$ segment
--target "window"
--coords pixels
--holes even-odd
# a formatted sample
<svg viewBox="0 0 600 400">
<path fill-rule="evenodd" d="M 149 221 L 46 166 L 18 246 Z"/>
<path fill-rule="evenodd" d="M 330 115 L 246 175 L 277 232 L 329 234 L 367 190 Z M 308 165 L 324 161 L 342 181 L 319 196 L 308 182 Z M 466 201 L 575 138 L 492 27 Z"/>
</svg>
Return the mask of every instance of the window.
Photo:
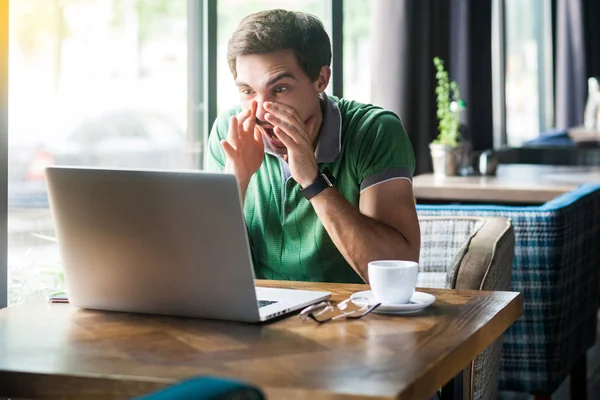
<svg viewBox="0 0 600 400">
<path fill-rule="evenodd" d="M 9 95 L 8 270 L 8 303 L 12 304 L 48 294 L 62 286 L 59 256 L 53 239 L 54 229 L 48 206 L 44 178 L 44 167 L 54 164 L 97 166 L 179 168 L 190 167 L 190 147 L 186 139 L 187 105 L 187 0 L 64 0 L 58 1 L 10 0 Z"/>
<path fill-rule="evenodd" d="M 188 89 L 197 90 L 197 82 L 188 79 L 188 34 L 199 35 L 197 46 L 202 46 L 202 19 L 195 15 L 200 5 L 207 5 L 206 0 L 110 0 L 63 0 L 59 1 L 9 0 L 9 72 L 9 107 L 8 258 L 8 281 L 9 305 L 46 295 L 63 287 L 62 275 L 45 185 L 46 166 L 63 164 L 89 166 L 163 168 L 197 168 L 203 145 L 192 141 L 190 135 L 198 133 L 194 121 L 188 129 L 189 102 L 199 101 L 188 96 Z M 332 1 L 324 0 L 220 0 L 210 5 L 217 5 L 217 86 L 216 103 L 219 113 L 238 103 L 238 96 L 226 62 L 227 41 L 241 19 L 250 13 L 265 9 L 280 8 L 308 12 L 320 18 L 331 36 Z M 369 101 L 369 5 L 369 0 L 358 0 L 343 4 L 350 26 L 344 28 L 345 43 L 346 95 L 361 101 Z M 210 100 L 215 94 L 203 84 Z"/>
<path fill-rule="evenodd" d="M 343 45 L 344 49 L 344 72 L 343 93 L 344 97 L 353 100 L 364 103 L 371 103 L 371 42 L 370 38 L 371 16 L 371 10 L 372 2 L 369 0 L 353 0 L 344 2 L 344 22 L 343 29 L 344 41 Z"/>
<path fill-rule="evenodd" d="M 553 126 L 552 38 L 551 17 L 551 2 L 534 0 L 505 0 L 505 44 L 506 52 L 505 56 L 506 68 L 505 74 L 506 128 L 508 145 L 513 146 L 521 145 L 524 141 L 537 137 L 539 133 L 547 130 Z"/>
</svg>

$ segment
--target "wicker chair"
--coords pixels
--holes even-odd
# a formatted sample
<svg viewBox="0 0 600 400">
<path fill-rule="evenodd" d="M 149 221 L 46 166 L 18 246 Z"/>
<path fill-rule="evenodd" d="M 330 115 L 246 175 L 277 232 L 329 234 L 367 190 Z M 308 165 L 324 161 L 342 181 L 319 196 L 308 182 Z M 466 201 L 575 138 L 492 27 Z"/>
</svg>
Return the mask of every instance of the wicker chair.
<svg viewBox="0 0 600 400">
<path fill-rule="evenodd" d="M 510 221 L 504 218 L 484 217 L 420 217 L 421 237 L 420 271 L 417 287 L 441 287 L 457 289 L 482 290 L 509 290 L 510 288 L 514 250 L 514 233 Z M 463 373 L 463 389 L 467 397 L 480 400 L 497 399 L 497 393 L 502 344 L 502 336 L 480 354 Z"/>
</svg>

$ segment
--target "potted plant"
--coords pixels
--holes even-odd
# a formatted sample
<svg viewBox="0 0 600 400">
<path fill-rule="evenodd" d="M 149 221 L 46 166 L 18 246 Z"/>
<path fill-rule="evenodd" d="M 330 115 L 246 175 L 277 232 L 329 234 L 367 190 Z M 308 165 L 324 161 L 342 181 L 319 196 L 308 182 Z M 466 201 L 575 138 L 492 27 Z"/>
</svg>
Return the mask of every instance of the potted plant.
<svg viewBox="0 0 600 400">
<path fill-rule="evenodd" d="M 449 175 L 457 175 L 459 164 L 462 154 L 460 130 L 460 115 L 459 104 L 465 104 L 461 101 L 459 88 L 456 82 L 450 80 L 447 72 L 444 67 L 444 61 L 438 57 L 434 57 L 433 62 L 436 68 L 436 73 L 437 85 L 435 90 L 437 107 L 438 131 L 439 133 L 436 139 L 430 143 L 430 148 L 433 164 L 434 174 L 446 176 Z"/>
</svg>

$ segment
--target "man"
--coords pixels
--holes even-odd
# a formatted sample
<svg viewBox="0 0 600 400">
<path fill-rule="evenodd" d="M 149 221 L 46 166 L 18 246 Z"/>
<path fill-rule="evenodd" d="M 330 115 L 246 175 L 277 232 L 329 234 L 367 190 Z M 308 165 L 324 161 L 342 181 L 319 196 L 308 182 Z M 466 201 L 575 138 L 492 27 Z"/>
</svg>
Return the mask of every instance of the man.
<svg viewBox="0 0 600 400">
<path fill-rule="evenodd" d="M 330 80 L 331 47 L 328 35 L 317 18 L 308 14 L 279 10 L 268 10 L 244 18 L 228 43 L 228 62 L 239 93 L 241 106 L 220 116 L 215 123 L 209 139 L 209 170 L 226 170 L 236 175 L 243 198 L 245 215 L 255 261 L 256 278 L 359 283 L 368 279 L 367 266 L 369 261 L 381 259 L 419 260 L 420 234 L 412 191 L 412 173 L 414 169 L 414 157 L 411 145 L 399 119 L 395 114 L 373 106 L 327 96 L 324 92 Z"/>
</svg>

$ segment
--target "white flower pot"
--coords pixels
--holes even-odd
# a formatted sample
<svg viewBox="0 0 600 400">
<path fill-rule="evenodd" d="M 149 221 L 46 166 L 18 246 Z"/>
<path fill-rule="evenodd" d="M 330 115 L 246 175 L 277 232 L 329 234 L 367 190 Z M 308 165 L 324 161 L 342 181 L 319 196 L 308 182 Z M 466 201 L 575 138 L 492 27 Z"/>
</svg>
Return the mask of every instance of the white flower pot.
<svg viewBox="0 0 600 400">
<path fill-rule="evenodd" d="M 437 144 L 431 143 L 429 146 L 433 164 L 434 175 L 439 176 L 453 176 L 458 175 L 460 162 L 462 151 L 462 146 L 458 146 L 454 147 L 441 144 Z"/>
</svg>

